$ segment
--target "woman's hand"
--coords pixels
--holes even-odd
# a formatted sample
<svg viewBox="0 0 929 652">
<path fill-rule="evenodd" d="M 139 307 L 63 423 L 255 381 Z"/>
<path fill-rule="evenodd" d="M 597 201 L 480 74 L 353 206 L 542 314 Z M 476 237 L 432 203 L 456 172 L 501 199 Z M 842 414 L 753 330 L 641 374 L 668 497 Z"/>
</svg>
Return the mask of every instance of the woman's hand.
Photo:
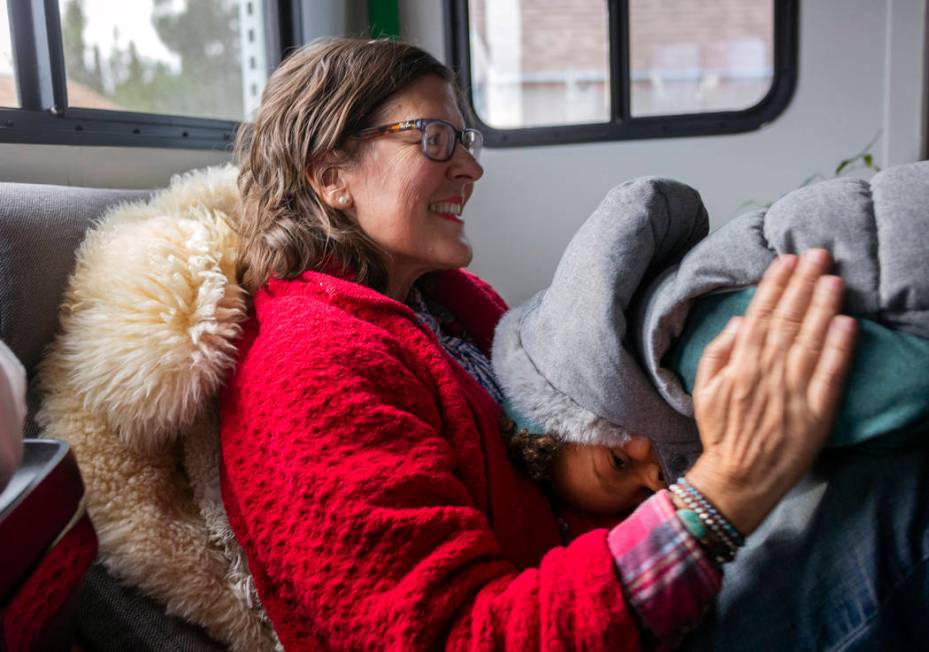
<svg viewBox="0 0 929 652">
<path fill-rule="evenodd" d="M 808 471 L 829 434 L 846 373 L 850 365 L 857 324 L 852 318 L 838 315 L 844 285 L 838 276 L 825 275 L 832 261 L 828 251 L 813 248 L 799 257 L 786 254 L 769 267 L 744 318 L 737 318 L 707 347 L 699 366 L 693 396 L 704 452 L 686 478 L 744 534 L 754 531 L 782 497 Z"/>
</svg>

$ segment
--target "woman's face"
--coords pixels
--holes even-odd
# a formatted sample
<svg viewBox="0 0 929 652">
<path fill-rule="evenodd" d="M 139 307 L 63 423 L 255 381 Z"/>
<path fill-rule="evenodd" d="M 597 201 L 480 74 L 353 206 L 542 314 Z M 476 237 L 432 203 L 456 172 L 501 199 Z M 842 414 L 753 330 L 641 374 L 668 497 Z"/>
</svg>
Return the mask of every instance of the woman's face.
<svg viewBox="0 0 929 652">
<path fill-rule="evenodd" d="M 572 444 L 560 449 L 553 460 L 552 477 L 555 493 L 568 504 L 593 514 L 618 515 L 630 512 L 653 493 L 665 487 L 657 458 L 648 439 L 641 436 L 632 436 L 625 445 L 617 447 Z"/>
<path fill-rule="evenodd" d="M 421 149 L 421 132 L 416 129 L 375 138 L 365 143 L 360 162 L 343 171 L 346 189 L 351 201 L 350 209 L 363 231 L 387 253 L 388 295 L 402 301 L 413 282 L 426 272 L 467 266 L 472 259 L 472 250 L 464 231 L 463 208 L 472 194 L 474 182 L 482 176 L 483 168 L 459 143 L 450 161 L 438 162 L 426 158 Z M 439 77 L 430 75 L 415 82 L 389 99 L 381 110 L 374 126 L 421 118 L 445 120 L 460 129 L 465 126 L 451 85 Z"/>
</svg>

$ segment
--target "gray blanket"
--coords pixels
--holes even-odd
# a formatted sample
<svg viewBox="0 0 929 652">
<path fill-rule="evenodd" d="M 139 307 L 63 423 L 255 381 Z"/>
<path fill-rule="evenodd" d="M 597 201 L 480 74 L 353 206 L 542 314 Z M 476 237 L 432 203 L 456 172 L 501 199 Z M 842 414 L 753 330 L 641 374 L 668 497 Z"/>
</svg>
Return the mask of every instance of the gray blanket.
<svg viewBox="0 0 929 652">
<path fill-rule="evenodd" d="M 818 247 L 830 249 L 847 288 L 845 311 L 912 334 L 929 338 L 929 163 L 924 162 L 887 169 L 870 180 L 835 179 L 789 193 L 766 210 L 755 211 L 734 220 L 705 238 L 708 217 L 697 192 L 681 183 L 659 178 L 637 179 L 614 188 L 571 241 L 557 269 L 550 287 L 505 315 L 498 328 L 493 351 L 494 367 L 517 421 L 535 432 L 554 432 L 570 441 L 616 445 L 630 432 L 646 435 L 654 442 L 667 477 L 678 477 L 701 452 L 690 398 L 676 373 L 662 366 L 662 358 L 682 331 L 691 306 L 703 295 L 755 285 L 776 255 Z"/>
</svg>

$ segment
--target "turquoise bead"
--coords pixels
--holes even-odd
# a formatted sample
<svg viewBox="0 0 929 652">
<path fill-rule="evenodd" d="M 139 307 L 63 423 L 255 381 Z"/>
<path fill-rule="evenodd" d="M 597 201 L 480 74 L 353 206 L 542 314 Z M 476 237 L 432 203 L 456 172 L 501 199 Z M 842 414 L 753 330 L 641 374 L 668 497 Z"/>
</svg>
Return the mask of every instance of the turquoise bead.
<svg viewBox="0 0 929 652">
<path fill-rule="evenodd" d="M 677 515 L 687 530 L 698 540 L 703 540 L 706 535 L 706 528 L 702 521 L 696 512 L 688 509 L 678 509 Z"/>
</svg>

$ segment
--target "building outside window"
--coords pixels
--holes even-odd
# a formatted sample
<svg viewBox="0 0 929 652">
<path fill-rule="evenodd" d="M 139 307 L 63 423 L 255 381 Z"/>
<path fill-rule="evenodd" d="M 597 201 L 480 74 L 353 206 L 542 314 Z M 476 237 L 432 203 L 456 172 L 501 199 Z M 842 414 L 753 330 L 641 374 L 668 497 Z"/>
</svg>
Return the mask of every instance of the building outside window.
<svg viewBox="0 0 929 652">
<path fill-rule="evenodd" d="M 797 1 L 760 0 L 451 0 L 452 58 L 467 86 L 475 113 L 490 133 L 490 145 L 524 144 L 711 133 L 757 128 L 787 106 L 796 77 Z"/>
<path fill-rule="evenodd" d="M 299 0 L 16 0 L 0 0 L 0 106 L 23 109 L 19 111 L 2 111 L 8 129 L 0 131 L 0 140 L 11 142 L 35 142 L 228 148 L 237 122 L 252 120 L 270 71 L 278 63 L 285 49 L 297 43 Z"/>
</svg>

